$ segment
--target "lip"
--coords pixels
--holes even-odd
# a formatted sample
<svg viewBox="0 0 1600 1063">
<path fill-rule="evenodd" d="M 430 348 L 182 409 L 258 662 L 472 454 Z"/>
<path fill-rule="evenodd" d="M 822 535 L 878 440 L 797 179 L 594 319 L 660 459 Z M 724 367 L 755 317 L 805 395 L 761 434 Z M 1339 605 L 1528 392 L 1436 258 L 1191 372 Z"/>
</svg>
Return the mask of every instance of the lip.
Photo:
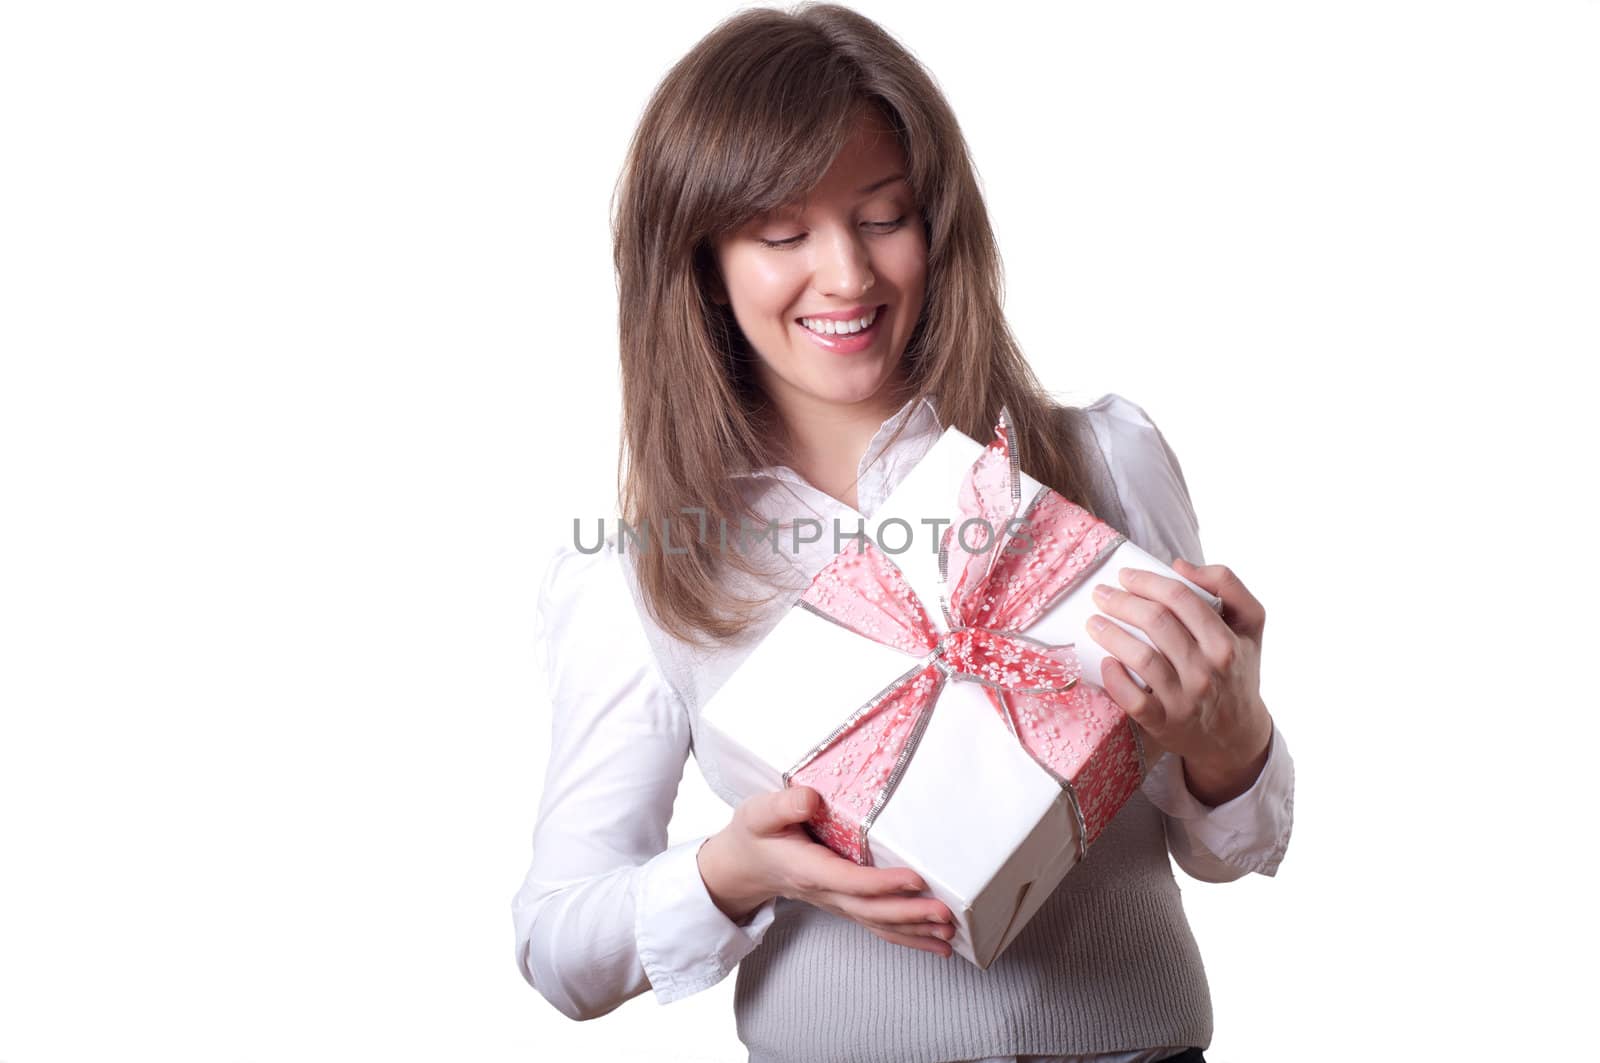
<svg viewBox="0 0 1600 1063">
<path fill-rule="evenodd" d="M 840 321 L 849 321 L 858 319 L 873 310 L 873 305 L 863 305 L 847 310 L 799 315 L 795 320 L 799 321 L 804 318 Z"/>
<path fill-rule="evenodd" d="M 796 320 L 796 327 L 811 341 L 825 350 L 840 354 L 852 354 L 865 350 L 873 345 L 884 328 L 884 324 L 888 317 L 886 304 L 881 304 L 871 326 L 859 332 L 845 335 L 824 336 L 812 331 Z M 872 307 L 864 307 L 845 312 L 844 317 L 828 316 L 828 320 L 852 320 L 872 311 Z M 810 318 L 823 315 L 805 315 Z"/>
</svg>

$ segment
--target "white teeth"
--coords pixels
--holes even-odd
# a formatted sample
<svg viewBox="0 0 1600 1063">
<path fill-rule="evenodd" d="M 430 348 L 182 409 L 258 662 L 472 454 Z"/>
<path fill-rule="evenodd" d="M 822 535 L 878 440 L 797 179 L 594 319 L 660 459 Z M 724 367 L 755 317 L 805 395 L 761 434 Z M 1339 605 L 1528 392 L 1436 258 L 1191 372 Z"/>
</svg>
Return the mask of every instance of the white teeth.
<svg viewBox="0 0 1600 1063">
<path fill-rule="evenodd" d="M 825 335 L 846 334 L 858 332 L 872 324 L 879 311 L 875 309 L 861 318 L 853 321 L 835 321 L 823 319 L 802 318 L 801 324 L 812 331 Z"/>
</svg>

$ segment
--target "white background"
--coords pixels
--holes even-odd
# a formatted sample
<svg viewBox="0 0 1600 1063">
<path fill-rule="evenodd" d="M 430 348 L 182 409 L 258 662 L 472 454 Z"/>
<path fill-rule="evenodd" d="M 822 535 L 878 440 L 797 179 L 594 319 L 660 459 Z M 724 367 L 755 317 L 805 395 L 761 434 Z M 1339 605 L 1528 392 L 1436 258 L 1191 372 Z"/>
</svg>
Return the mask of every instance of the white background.
<svg viewBox="0 0 1600 1063">
<path fill-rule="evenodd" d="M 527 866 L 550 723 L 530 643 L 536 578 L 574 516 L 612 513 L 618 402 L 608 204 L 629 132 L 660 74 L 733 8 L 723 4 L 278 3 L 5 4 L 0 24 L 0 1059 L 8 1063 L 426 1060 L 743 1060 L 732 1022 L 732 980 L 664 1009 L 646 994 L 594 1023 L 569 1023 L 516 974 L 509 901 Z M 1592 1036 L 1591 790 L 1595 584 L 1590 557 L 1594 361 L 1600 349 L 1600 3 L 862 3 L 935 72 L 968 136 L 1007 265 L 1007 313 L 1046 385 L 1073 402 L 1116 390 L 1148 409 L 1183 462 L 1210 561 L 1229 564 L 1269 608 L 1262 688 L 1298 762 L 1295 838 L 1279 875 L 1214 886 L 1179 878 L 1214 990 L 1216 1062 L 1576 1054 Z M 689 766 L 672 841 L 719 829 L 728 816 Z"/>
</svg>

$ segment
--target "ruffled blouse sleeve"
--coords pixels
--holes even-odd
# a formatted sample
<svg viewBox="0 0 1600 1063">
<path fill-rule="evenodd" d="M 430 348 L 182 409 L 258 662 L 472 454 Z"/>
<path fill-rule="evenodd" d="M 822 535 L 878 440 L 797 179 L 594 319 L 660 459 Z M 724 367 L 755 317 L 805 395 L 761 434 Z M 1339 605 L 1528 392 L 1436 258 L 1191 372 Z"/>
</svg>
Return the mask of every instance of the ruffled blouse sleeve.
<svg viewBox="0 0 1600 1063">
<path fill-rule="evenodd" d="M 1169 851 L 1189 876 L 1206 882 L 1227 882 L 1252 872 L 1274 876 L 1287 850 L 1293 821 L 1294 765 L 1281 730 L 1275 720 L 1267 761 L 1251 789 L 1218 806 L 1206 806 L 1187 789 L 1181 758 L 1167 752 L 1153 765 L 1143 790 L 1164 813 Z M 1176 557 L 1204 566 L 1197 516 L 1177 456 L 1143 408 L 1112 392 L 1084 408 L 1120 501 L 1130 540 L 1170 565 Z"/>
<path fill-rule="evenodd" d="M 516 962 L 524 979 L 567 1016 L 580 1021 L 605 1014 L 648 988 L 664 1004 L 720 982 L 760 942 L 776 911 L 771 900 L 738 925 L 715 906 L 699 873 L 696 853 L 708 834 L 668 847 L 666 830 L 691 744 L 684 703 L 665 681 L 643 631 L 620 554 L 609 544 L 591 555 L 565 545 L 554 553 L 540 582 L 536 636 L 552 717 L 549 757 L 533 837 L 532 863 L 512 902 Z"/>
</svg>

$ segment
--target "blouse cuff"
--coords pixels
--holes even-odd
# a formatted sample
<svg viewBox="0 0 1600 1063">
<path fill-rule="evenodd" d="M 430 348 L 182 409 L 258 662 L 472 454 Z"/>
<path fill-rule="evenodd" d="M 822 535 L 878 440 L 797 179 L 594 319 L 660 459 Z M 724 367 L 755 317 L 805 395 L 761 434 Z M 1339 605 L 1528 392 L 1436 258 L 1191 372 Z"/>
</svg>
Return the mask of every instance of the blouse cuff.
<svg viewBox="0 0 1600 1063">
<path fill-rule="evenodd" d="M 635 909 L 635 930 L 641 962 L 658 1003 L 666 1004 L 698 992 L 720 982 L 762 939 L 775 916 L 776 898 L 769 899 L 741 924 L 736 924 L 716 906 L 700 874 L 697 855 L 709 834 L 668 848 L 649 862 L 642 877 Z"/>
<path fill-rule="evenodd" d="M 1180 756 L 1166 752 L 1152 769 L 1145 792 L 1165 814 L 1181 822 L 1187 837 L 1241 873 L 1255 872 L 1269 876 L 1275 875 L 1287 849 L 1292 826 L 1294 777 L 1293 762 L 1275 720 L 1267 759 L 1255 782 L 1243 793 L 1215 807 L 1205 805 L 1188 789 Z"/>
</svg>

